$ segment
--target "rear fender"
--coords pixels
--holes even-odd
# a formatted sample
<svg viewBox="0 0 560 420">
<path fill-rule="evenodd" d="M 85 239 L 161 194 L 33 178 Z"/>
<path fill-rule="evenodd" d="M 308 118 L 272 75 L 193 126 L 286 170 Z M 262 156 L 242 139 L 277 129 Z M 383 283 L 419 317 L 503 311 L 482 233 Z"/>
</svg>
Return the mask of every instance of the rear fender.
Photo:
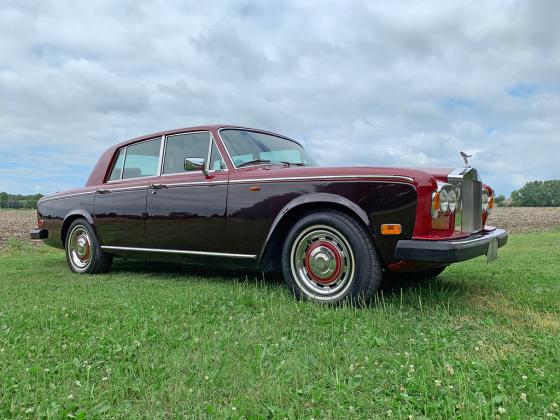
<svg viewBox="0 0 560 420">
<path fill-rule="evenodd" d="M 72 221 L 76 219 L 81 217 L 85 218 L 92 227 L 97 235 L 95 225 L 95 221 L 90 213 L 82 209 L 76 209 L 69 212 L 65 217 L 62 225 L 61 234 L 61 240 L 63 245 L 65 243 L 67 231 Z"/>
</svg>

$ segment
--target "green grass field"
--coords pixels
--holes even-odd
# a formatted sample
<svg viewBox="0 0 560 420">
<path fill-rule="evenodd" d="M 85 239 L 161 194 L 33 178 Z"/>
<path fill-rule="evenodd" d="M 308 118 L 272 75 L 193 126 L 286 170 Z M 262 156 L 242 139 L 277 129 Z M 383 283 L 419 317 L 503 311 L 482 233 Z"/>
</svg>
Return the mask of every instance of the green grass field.
<svg viewBox="0 0 560 420">
<path fill-rule="evenodd" d="M 370 308 L 328 307 L 294 301 L 282 283 L 262 280 L 261 276 L 232 274 L 217 276 L 186 267 L 117 261 L 111 274 L 96 276 L 80 276 L 69 272 L 62 252 L 44 247 L 36 248 L 14 241 L 0 253 L 0 417 L 30 416 L 92 418 L 106 416 L 168 417 L 173 416 L 251 418 L 280 417 L 393 417 L 535 418 L 560 417 L 560 232 L 511 235 L 509 246 L 500 250 L 500 260 L 488 265 L 483 258 L 448 268 L 438 279 L 386 285 Z"/>
</svg>

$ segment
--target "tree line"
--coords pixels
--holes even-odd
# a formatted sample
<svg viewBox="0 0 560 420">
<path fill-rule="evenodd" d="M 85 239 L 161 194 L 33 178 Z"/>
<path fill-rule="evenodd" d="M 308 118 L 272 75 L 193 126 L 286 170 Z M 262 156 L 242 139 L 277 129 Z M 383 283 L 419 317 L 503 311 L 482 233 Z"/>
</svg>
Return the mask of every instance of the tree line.
<svg viewBox="0 0 560 420">
<path fill-rule="evenodd" d="M 560 180 L 548 180 L 546 181 L 534 181 L 528 182 L 520 189 L 511 193 L 511 197 L 508 199 L 503 195 L 499 195 L 495 197 L 495 201 L 496 205 L 501 206 L 532 207 L 560 207 Z"/>
<path fill-rule="evenodd" d="M 494 201 L 497 206 L 536 207 L 560 207 L 560 180 L 548 180 L 546 181 L 534 181 L 528 182 L 520 189 L 511 193 L 511 197 L 507 198 L 503 195 L 497 195 Z M 13 194 L 9 194 L 5 192 L 0 192 L 0 208 L 36 208 L 37 202 L 44 195 L 40 194 L 29 195 Z"/>
<path fill-rule="evenodd" d="M 15 194 L 9 194 L 5 192 L 0 192 L 0 208 L 9 209 L 18 209 L 23 208 L 32 209 L 36 208 L 38 200 L 44 195 L 40 194 L 27 195 Z"/>
</svg>

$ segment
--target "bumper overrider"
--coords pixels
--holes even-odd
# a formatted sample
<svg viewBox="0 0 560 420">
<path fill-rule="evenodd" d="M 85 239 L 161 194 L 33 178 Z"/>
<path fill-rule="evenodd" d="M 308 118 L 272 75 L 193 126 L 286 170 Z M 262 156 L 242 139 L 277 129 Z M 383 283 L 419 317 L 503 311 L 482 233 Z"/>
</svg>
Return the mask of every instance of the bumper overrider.
<svg viewBox="0 0 560 420">
<path fill-rule="evenodd" d="M 469 237 L 455 240 L 402 240 L 398 241 L 395 252 L 395 259 L 402 260 L 441 263 L 450 263 L 463 261 L 483 255 L 487 255 L 492 246 L 498 248 L 503 246 L 507 243 L 508 233 L 502 229 L 495 229 L 490 231 L 483 231 L 470 235 Z"/>
<path fill-rule="evenodd" d="M 44 239 L 48 238 L 48 230 L 44 229 L 33 229 L 30 234 L 30 238 L 36 240 Z"/>
</svg>

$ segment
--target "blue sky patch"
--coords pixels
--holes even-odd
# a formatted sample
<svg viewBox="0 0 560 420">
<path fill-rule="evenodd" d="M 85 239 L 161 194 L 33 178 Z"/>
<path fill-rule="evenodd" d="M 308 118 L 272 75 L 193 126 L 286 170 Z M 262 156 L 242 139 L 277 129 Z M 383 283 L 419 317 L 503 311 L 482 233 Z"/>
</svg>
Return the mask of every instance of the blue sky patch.
<svg viewBox="0 0 560 420">
<path fill-rule="evenodd" d="M 536 84 L 528 83 L 519 83 L 508 90 L 508 94 L 511 96 L 525 99 L 532 95 L 536 92 L 538 86 Z"/>
</svg>

